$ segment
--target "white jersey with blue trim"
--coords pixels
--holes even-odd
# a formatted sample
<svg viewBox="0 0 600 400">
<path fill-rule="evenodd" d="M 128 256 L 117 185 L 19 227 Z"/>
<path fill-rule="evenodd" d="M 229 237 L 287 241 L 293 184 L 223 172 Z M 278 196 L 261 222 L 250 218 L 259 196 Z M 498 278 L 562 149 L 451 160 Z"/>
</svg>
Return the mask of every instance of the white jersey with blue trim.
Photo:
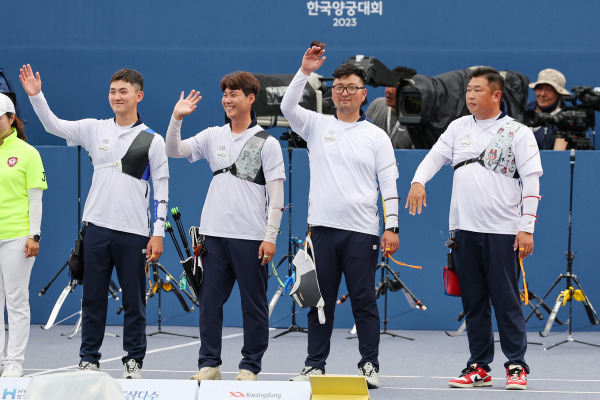
<svg viewBox="0 0 600 400">
<path fill-rule="evenodd" d="M 137 179 L 122 172 L 115 168 L 101 168 L 94 171 L 91 186 L 84 208 L 82 220 L 103 227 L 123 232 L 149 236 L 151 217 L 149 206 L 150 202 L 150 189 L 148 181 Z M 30 98 L 34 110 L 47 131 L 66 140 L 69 146 L 81 145 L 88 153 L 94 165 L 103 165 L 121 160 L 140 131 L 145 130 L 154 133 L 140 120 L 131 126 L 119 127 L 114 118 L 101 120 L 93 119 L 86 119 L 75 121 L 60 120 L 52 113 L 42 93 Z M 163 137 L 155 133 L 149 150 L 150 178 L 155 182 L 160 179 L 169 177 L 168 161 L 165 152 L 165 143 Z"/>
<path fill-rule="evenodd" d="M 298 101 L 309 77 L 298 71 L 285 93 L 281 107 L 293 130 L 307 141 L 310 163 L 310 183 L 308 223 L 312 225 L 329 227 L 375 235 L 379 235 L 378 201 L 379 197 L 378 183 L 398 179 L 398 173 L 394 151 L 387 133 L 366 119 L 363 111 L 358 121 L 349 123 L 338 120 L 335 116 L 321 114 L 299 107 Z"/>
<path fill-rule="evenodd" d="M 460 229 L 477 232 L 503 234 L 516 234 L 519 230 L 518 225 L 521 209 L 521 189 L 519 180 L 488 169 L 475 162 L 456 169 L 453 182 L 449 221 L 450 230 Z M 452 122 L 433 147 L 431 151 L 441 155 L 453 166 L 472 158 L 479 156 L 506 123 L 515 120 L 508 116 L 486 120 L 477 120 L 472 116 L 464 116 Z M 518 173 L 522 177 L 532 174 L 541 176 L 543 172 L 538 148 L 534 135 L 529 127 L 521 125 L 514 133 L 511 145 L 511 149 L 514 155 Z"/>
<path fill-rule="evenodd" d="M 210 184 L 201 215 L 200 228 L 200 233 L 205 235 L 219 237 L 249 240 L 264 240 L 267 227 L 268 212 L 266 187 L 235 176 L 228 171 L 214 176 Z M 245 132 L 234 138 L 229 124 L 218 127 L 211 127 L 182 142 L 187 143 L 192 153 L 188 160 L 193 162 L 203 159 L 207 160 L 213 173 L 218 170 L 231 166 L 238 158 L 247 141 L 257 133 L 263 130 L 260 126 L 253 123 Z M 285 180 L 285 168 L 280 143 L 273 137 L 268 137 L 264 143 L 261 153 L 261 161 L 266 183 L 280 178 Z"/>
</svg>

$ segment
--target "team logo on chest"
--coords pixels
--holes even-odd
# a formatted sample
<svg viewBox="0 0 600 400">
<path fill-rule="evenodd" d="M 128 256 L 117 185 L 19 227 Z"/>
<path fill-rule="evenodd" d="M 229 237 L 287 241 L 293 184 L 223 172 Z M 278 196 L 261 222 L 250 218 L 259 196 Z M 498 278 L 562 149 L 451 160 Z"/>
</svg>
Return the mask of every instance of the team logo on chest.
<svg viewBox="0 0 600 400">
<path fill-rule="evenodd" d="M 223 157 L 223 158 L 227 156 L 226 148 L 223 144 L 223 146 L 221 146 L 217 149 L 216 153 L 215 153 L 217 157 Z"/>
<path fill-rule="evenodd" d="M 109 141 L 108 139 L 104 139 L 102 143 L 99 147 L 99 150 L 107 152 L 111 151 L 110 150 Z"/>
<path fill-rule="evenodd" d="M 331 130 L 330 129 L 324 137 L 323 136 L 324 141 L 329 142 L 336 142 L 337 138 L 336 137 L 335 131 Z"/>
<path fill-rule="evenodd" d="M 466 147 L 471 146 L 471 138 L 470 134 L 468 134 L 461 138 L 460 142 L 460 146 Z"/>
<path fill-rule="evenodd" d="M 7 161 L 7 165 L 10 167 L 14 167 L 17 163 L 18 162 L 18 158 L 16 157 L 9 157 Z"/>
</svg>

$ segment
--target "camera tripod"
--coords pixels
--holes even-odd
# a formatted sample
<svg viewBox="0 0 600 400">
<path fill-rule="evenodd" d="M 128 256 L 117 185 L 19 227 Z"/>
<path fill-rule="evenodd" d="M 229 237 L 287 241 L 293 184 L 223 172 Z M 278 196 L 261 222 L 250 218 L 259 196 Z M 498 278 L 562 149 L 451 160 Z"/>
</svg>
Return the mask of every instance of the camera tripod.
<svg viewBox="0 0 600 400">
<path fill-rule="evenodd" d="M 544 331 L 540 332 L 540 336 L 544 337 L 548 335 L 556 318 L 556 316 L 563 302 L 569 302 L 568 336 L 566 340 L 557 343 L 545 348 L 547 350 L 565 343 L 574 342 L 591 346 L 600 347 L 600 345 L 581 341 L 573 339 L 572 334 L 572 322 L 573 318 L 572 311 L 572 303 L 574 298 L 582 302 L 587 312 L 588 317 L 592 325 L 600 324 L 600 319 L 583 290 L 576 275 L 572 273 L 574 255 L 576 253 L 571 250 L 572 226 L 573 182 L 575 159 L 575 151 L 573 148 L 570 153 L 570 189 L 569 212 L 568 243 L 568 249 L 566 253 L 567 265 L 567 272 L 564 274 L 560 274 L 554 283 L 542 298 L 542 303 L 545 299 L 561 280 L 566 279 L 566 289 L 560 294 L 548 320 Z M 532 314 L 536 311 L 540 304 L 533 309 Z M 577 287 L 577 291 L 572 285 L 573 281 Z"/>
</svg>

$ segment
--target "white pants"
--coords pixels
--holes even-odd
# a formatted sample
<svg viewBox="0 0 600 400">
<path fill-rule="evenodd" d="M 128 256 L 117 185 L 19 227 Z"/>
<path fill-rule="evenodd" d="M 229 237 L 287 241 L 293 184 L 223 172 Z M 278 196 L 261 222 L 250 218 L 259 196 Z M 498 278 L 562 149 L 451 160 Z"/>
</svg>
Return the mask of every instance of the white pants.
<svg viewBox="0 0 600 400">
<path fill-rule="evenodd" d="M 14 361 L 22 364 L 29 336 L 30 326 L 29 283 L 35 257 L 25 258 L 24 253 L 25 247 L 28 237 L 13 239 L 0 240 L 0 302 L 3 306 L 3 315 L 0 321 L 0 361 Z M 5 340 L 4 303 L 8 314 L 9 335 L 6 353 L 4 351 Z"/>
</svg>

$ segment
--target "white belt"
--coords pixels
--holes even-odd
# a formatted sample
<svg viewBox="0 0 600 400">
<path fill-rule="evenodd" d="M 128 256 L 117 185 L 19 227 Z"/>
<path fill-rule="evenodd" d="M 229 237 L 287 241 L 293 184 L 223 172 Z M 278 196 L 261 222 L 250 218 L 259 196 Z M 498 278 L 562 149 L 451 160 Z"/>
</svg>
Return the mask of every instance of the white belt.
<svg viewBox="0 0 600 400">
<path fill-rule="evenodd" d="M 122 164 L 121 160 L 116 161 L 107 163 L 106 163 L 95 165 L 94 166 L 94 170 L 105 168 L 114 167 L 119 171 L 122 172 Z"/>
</svg>

